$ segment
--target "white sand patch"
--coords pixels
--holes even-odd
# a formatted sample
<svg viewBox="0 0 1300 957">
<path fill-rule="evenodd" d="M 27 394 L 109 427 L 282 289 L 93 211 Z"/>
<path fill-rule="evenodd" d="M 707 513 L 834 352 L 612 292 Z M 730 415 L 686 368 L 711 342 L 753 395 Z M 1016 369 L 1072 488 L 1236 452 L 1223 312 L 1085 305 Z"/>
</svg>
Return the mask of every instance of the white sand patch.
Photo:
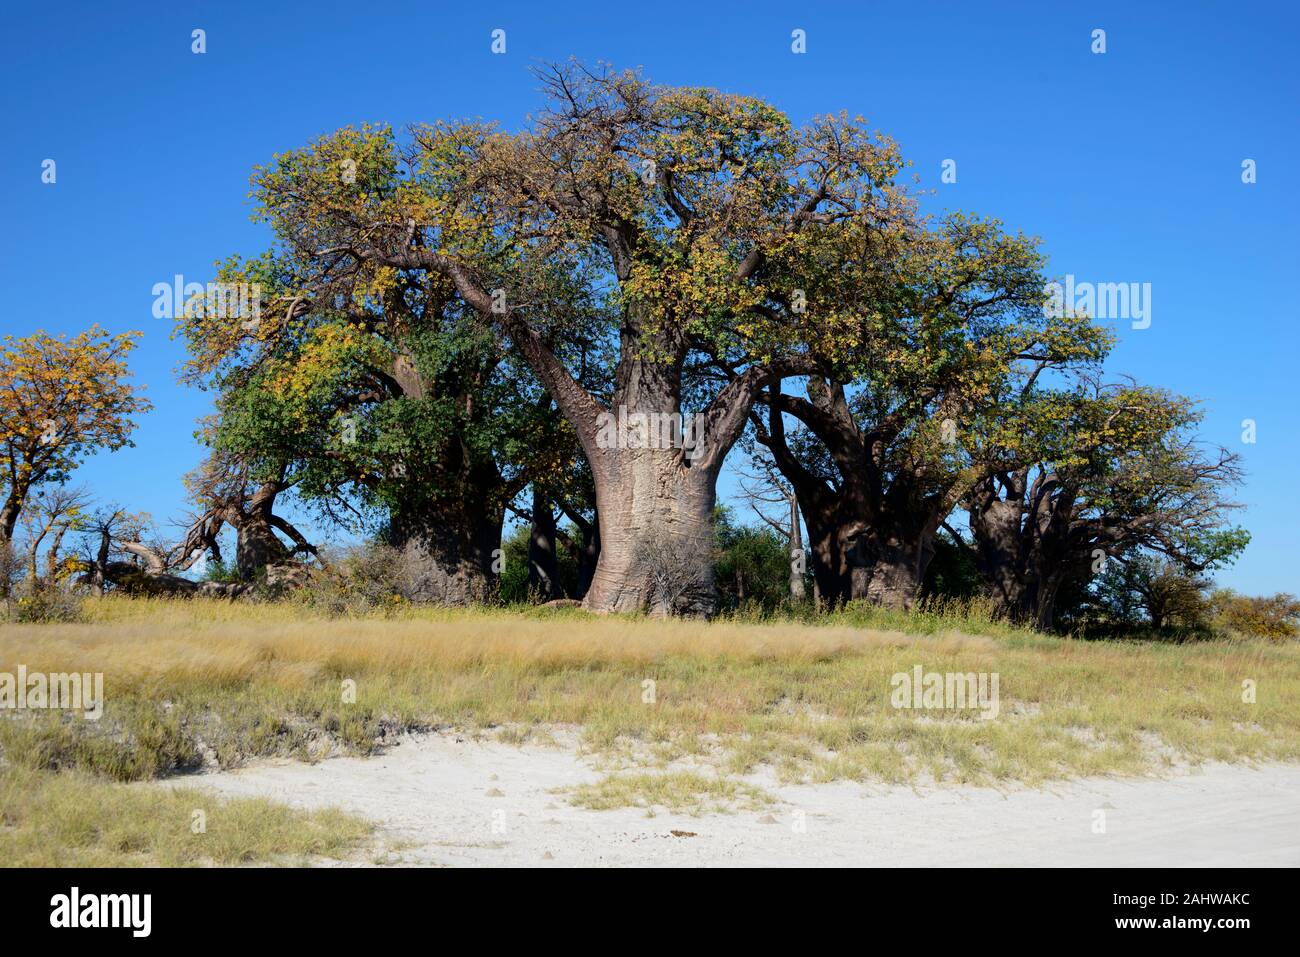
<svg viewBox="0 0 1300 957">
<path fill-rule="evenodd" d="M 764 810 L 696 816 L 630 808 L 600 812 L 572 807 L 553 790 L 598 780 L 602 776 L 578 755 L 570 739 L 555 747 L 484 742 L 453 734 L 413 736 L 379 757 L 330 759 L 315 765 L 286 761 L 257 763 L 241 770 L 176 779 L 169 783 L 231 795 L 265 796 L 303 809 L 334 805 L 376 821 L 381 843 L 407 845 L 390 859 L 395 863 L 464 866 L 710 866 L 858 865 L 877 866 L 1300 866 L 1300 765 L 1207 765 L 1202 771 L 1161 778 L 1106 778 L 1060 783 L 1042 789 L 914 788 L 844 783 L 782 786 L 754 777 L 779 802 Z M 1105 833 L 1094 833 L 1097 810 L 1105 813 Z"/>
</svg>

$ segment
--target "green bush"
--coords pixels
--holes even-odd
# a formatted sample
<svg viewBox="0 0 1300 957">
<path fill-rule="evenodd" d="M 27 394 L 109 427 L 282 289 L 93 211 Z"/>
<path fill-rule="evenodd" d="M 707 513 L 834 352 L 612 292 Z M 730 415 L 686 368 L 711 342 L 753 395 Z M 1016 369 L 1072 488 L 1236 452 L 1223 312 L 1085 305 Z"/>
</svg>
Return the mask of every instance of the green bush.
<svg viewBox="0 0 1300 957">
<path fill-rule="evenodd" d="M 728 510 L 719 509 L 715 516 L 715 529 L 717 548 L 714 575 L 721 610 L 746 619 L 762 618 L 789 603 L 791 561 L 786 540 L 769 528 L 737 526 L 731 520 Z M 811 583 L 806 582 L 806 593 L 811 594 Z"/>
</svg>

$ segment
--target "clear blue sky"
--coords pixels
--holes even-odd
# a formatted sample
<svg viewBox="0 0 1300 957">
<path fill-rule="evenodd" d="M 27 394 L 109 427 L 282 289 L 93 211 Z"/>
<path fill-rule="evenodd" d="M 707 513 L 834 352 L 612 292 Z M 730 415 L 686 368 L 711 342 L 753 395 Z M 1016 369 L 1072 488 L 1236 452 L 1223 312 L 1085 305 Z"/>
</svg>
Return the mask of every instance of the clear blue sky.
<svg viewBox="0 0 1300 957">
<path fill-rule="evenodd" d="M 157 408 L 140 422 L 135 448 L 91 459 L 76 476 L 105 497 L 165 519 L 183 509 L 181 475 L 202 457 L 190 434 L 209 397 L 173 381 L 183 351 L 165 320 L 153 320 L 151 286 L 178 273 L 205 282 L 217 257 L 261 251 L 268 237 L 247 219 L 250 168 L 341 125 L 482 116 L 515 129 L 539 102 L 529 65 L 573 56 L 643 68 L 655 82 L 707 85 L 766 97 L 799 120 L 824 111 L 858 113 L 897 139 L 938 206 L 972 209 L 1044 238 L 1054 272 L 1086 280 L 1152 283 L 1152 327 L 1135 332 L 1126 321 L 1110 368 L 1199 397 L 1207 404 L 1204 438 L 1243 452 L 1249 474 L 1242 520 L 1255 537 L 1245 557 L 1219 581 L 1248 591 L 1299 591 L 1295 492 L 1300 439 L 1297 405 L 1297 241 L 1300 77 L 1295 42 L 1300 16 L 1294 3 L 1124 2 L 760 3 L 553 4 L 276 2 L 54 3 L 8 5 L 0 50 L 6 131 L 0 161 L 2 333 L 76 332 L 91 324 L 146 333 L 132 364 Z M 1241 420 L 1258 422 L 1258 443 L 1242 445 Z M 506 29 L 507 53 L 490 53 L 491 30 Z M 957 160 L 957 184 L 939 183 L 944 159 Z M 41 162 L 56 159 L 57 184 L 41 184 Z M 791 30 L 806 30 L 807 54 L 791 53 Z M 207 53 L 190 53 L 194 28 L 207 30 Z M 1258 183 L 1241 183 L 1241 162 L 1257 162 Z M 1096 28 L 1106 30 L 1107 53 L 1090 52 Z"/>
</svg>

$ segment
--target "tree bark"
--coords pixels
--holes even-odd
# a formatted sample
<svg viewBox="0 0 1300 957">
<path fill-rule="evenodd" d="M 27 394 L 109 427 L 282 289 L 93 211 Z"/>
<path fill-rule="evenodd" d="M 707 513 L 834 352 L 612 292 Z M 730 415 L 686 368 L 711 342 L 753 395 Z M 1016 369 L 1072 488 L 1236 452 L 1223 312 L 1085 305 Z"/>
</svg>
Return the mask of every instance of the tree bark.
<svg viewBox="0 0 1300 957">
<path fill-rule="evenodd" d="M 801 495 L 799 502 L 808 533 L 807 546 L 817 597 L 831 609 L 840 606 L 850 598 L 851 590 L 849 553 L 852 545 L 846 541 L 847 526 L 839 520 L 834 501 L 820 498 L 811 499 Z"/>
<path fill-rule="evenodd" d="M 920 530 L 912 534 L 882 542 L 874 541 L 875 535 L 864 536 L 860 541 L 851 575 L 851 598 L 890 609 L 911 609 L 919 595 L 926 571 L 934 554 L 933 534 Z"/>
<path fill-rule="evenodd" d="M 198 582 L 168 573 L 144 567 L 132 562 L 108 561 L 101 566 L 93 565 L 89 577 L 92 584 L 97 584 L 97 592 L 102 595 L 104 583 L 112 584 L 117 591 L 131 595 L 200 596 L 236 598 L 248 592 L 251 586 L 245 583 Z"/>
<path fill-rule="evenodd" d="M 288 558 L 288 551 L 273 530 L 271 519 L 275 498 L 280 489 L 279 483 L 273 482 L 261 485 L 243 509 L 237 521 L 232 521 L 237 530 L 236 565 L 241 581 L 252 581 L 269 566 L 283 564 Z"/>
<path fill-rule="evenodd" d="M 927 461 L 900 445 L 907 420 L 895 414 L 884 415 L 876 422 L 859 427 L 842 384 L 815 376 L 808 378 L 808 399 L 786 395 L 774 388 L 763 398 L 769 408 L 768 427 L 760 430 L 760 439 L 772 452 L 778 468 L 797 491 L 816 559 L 815 573 L 821 593 L 833 603 L 853 598 L 896 609 L 910 609 L 918 597 L 935 550 L 935 538 L 944 520 L 980 478 L 981 469 L 973 466 L 935 478 Z M 812 472 L 786 445 L 782 412 L 796 416 L 825 446 L 834 473 L 829 477 Z"/>
<path fill-rule="evenodd" d="M 0 563 L 5 573 L 0 579 L 0 598 L 8 599 L 10 592 L 9 576 L 19 560 L 13 548 L 13 534 L 22 506 L 26 490 L 13 489 L 0 509 Z"/>
<path fill-rule="evenodd" d="M 997 615 L 1015 623 L 1039 624 L 1045 616 L 1051 622 L 1052 602 L 1040 600 L 1039 575 L 1041 540 L 1036 536 L 1034 519 L 1026 520 L 1033 505 L 1024 500 L 1029 491 L 1027 471 L 1021 470 L 1001 476 L 1000 482 L 1006 496 L 999 495 L 999 479 L 990 477 L 975 485 L 968 507 L 969 520 L 976 556 L 976 565 Z M 1044 591 L 1040 599 L 1047 599 L 1048 592 Z"/>
<path fill-rule="evenodd" d="M 679 450 L 615 449 L 593 461 L 600 526 L 600 553 L 590 587 L 584 599 L 584 607 L 599 612 L 649 612 L 653 614 L 711 615 L 717 608 L 713 576 L 713 511 L 715 496 L 713 475 L 687 464 Z"/>
<path fill-rule="evenodd" d="M 400 584 L 404 597 L 414 602 L 429 602 L 454 606 L 462 606 L 484 602 L 491 596 L 494 584 L 494 561 L 499 554 L 503 519 L 501 511 L 492 513 L 481 503 L 451 503 L 434 506 L 423 506 L 394 510 L 390 522 L 390 543 L 402 553 Z"/>
<path fill-rule="evenodd" d="M 56 529 L 46 556 L 47 577 L 50 583 L 57 583 L 59 564 L 59 556 L 64 538 L 68 529 L 68 525 L 61 525 Z"/>
<path fill-rule="evenodd" d="M 543 602 L 565 597 L 559 576 L 559 565 L 556 547 L 558 532 L 551 502 L 534 486 L 532 497 L 531 519 L 528 552 L 528 591 L 539 601 Z"/>
<path fill-rule="evenodd" d="M 934 550 L 934 536 L 946 512 L 948 496 L 925 495 L 909 487 L 907 474 L 895 474 L 887 482 L 852 418 L 840 386 L 831 382 L 808 389 L 815 402 L 770 394 L 768 424 L 759 430 L 760 441 L 770 449 L 777 467 L 793 487 L 805 520 L 818 595 L 833 608 L 850 600 L 863 600 L 889 608 L 910 608 L 918 596 Z M 791 451 L 786 441 L 781 413 L 786 410 L 800 419 L 826 444 L 839 475 L 838 486 L 811 472 Z"/>
<path fill-rule="evenodd" d="M 24 486 L 12 488 L 0 510 L 0 539 L 5 542 L 12 543 L 14 531 L 28 491 L 28 487 Z"/>
<path fill-rule="evenodd" d="M 91 574 L 91 584 L 93 592 L 99 597 L 103 597 L 108 576 L 109 557 L 111 546 L 111 533 L 109 529 L 104 528 L 100 530 L 100 540 Z"/>
<path fill-rule="evenodd" d="M 796 494 L 792 489 L 789 493 L 789 518 L 790 526 L 789 547 L 791 564 L 790 571 L 790 599 L 793 604 L 802 604 L 806 598 L 806 587 L 803 570 L 805 564 L 798 501 Z"/>
<path fill-rule="evenodd" d="M 977 482 L 968 501 L 969 520 L 976 552 L 977 566 L 997 615 L 1047 632 L 1056 626 L 1056 600 L 1063 587 L 1087 570 L 1091 554 L 1076 547 L 1074 540 L 1079 530 L 1073 526 L 1075 491 L 1060 484 L 1053 476 L 1040 474 L 1031 484 L 1027 468 Z"/>
</svg>

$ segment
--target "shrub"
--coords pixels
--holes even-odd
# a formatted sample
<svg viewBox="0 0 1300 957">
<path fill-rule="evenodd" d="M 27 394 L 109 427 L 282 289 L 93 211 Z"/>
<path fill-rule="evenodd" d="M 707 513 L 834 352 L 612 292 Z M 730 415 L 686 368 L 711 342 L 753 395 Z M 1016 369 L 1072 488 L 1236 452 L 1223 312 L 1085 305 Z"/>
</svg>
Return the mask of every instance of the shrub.
<svg viewBox="0 0 1300 957">
<path fill-rule="evenodd" d="M 714 515 L 716 544 L 714 574 L 721 610 L 749 620 L 757 620 L 790 605 L 791 558 L 787 538 L 779 535 L 772 528 L 737 525 L 728 508 L 718 507 Z M 805 573 L 805 592 L 810 595 L 812 591 L 810 577 Z"/>
<path fill-rule="evenodd" d="M 19 596 L 11 596 L 7 604 L 7 617 L 11 622 L 22 623 L 74 622 L 82 620 L 82 598 L 77 593 L 51 585 L 40 585 Z"/>
<path fill-rule="evenodd" d="M 236 564 L 232 562 L 216 561 L 209 561 L 204 568 L 201 580 L 219 583 L 237 583 L 242 580 Z"/>
<path fill-rule="evenodd" d="M 407 603 L 402 593 L 402 582 L 404 578 L 404 557 L 400 550 L 384 544 L 369 543 L 328 555 L 324 566 L 314 571 L 305 585 L 291 593 L 293 599 L 334 616 L 358 614 L 372 614 L 377 611 L 393 611 L 401 608 Z"/>
<path fill-rule="evenodd" d="M 1286 592 L 1268 596 L 1248 596 L 1239 594 L 1230 589 L 1219 589 L 1211 596 L 1210 603 L 1216 626 L 1225 631 L 1253 637 L 1261 637 L 1273 640 L 1292 639 L 1300 635 L 1300 600 Z"/>
</svg>

